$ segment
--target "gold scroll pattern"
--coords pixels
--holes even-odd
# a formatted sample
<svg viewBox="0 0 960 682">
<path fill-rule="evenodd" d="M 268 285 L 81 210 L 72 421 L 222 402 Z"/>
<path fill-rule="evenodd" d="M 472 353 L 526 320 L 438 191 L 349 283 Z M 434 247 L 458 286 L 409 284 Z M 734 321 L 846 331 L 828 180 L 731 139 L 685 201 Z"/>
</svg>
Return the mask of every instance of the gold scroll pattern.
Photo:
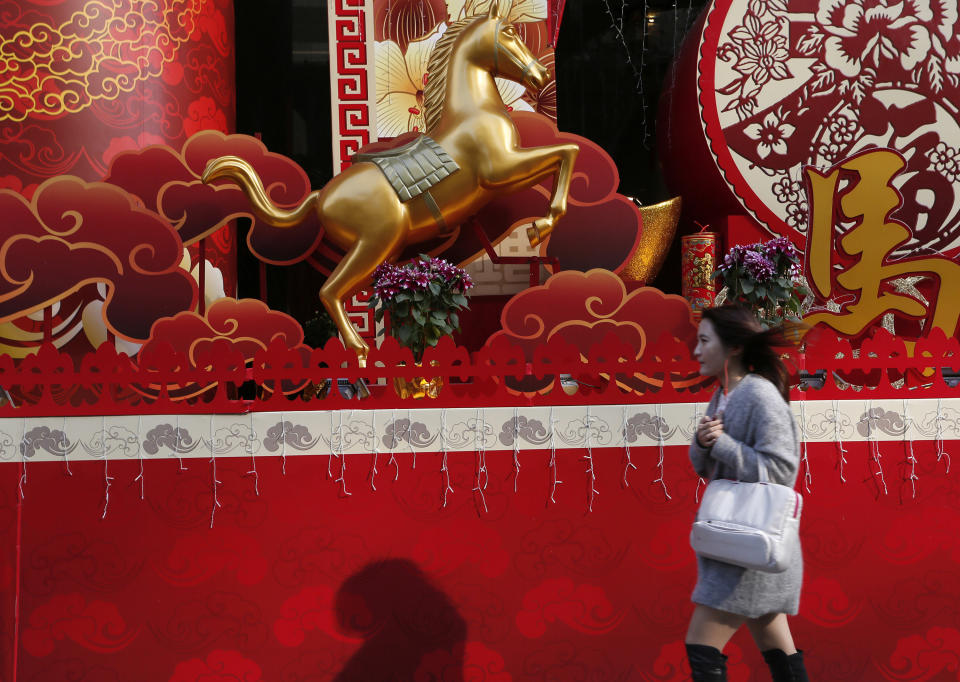
<svg viewBox="0 0 960 682">
<path fill-rule="evenodd" d="M 55 116 L 82 111 L 98 100 L 109 101 L 135 89 L 145 79 L 160 75 L 164 65 L 174 60 L 179 49 L 198 28 L 199 19 L 207 0 L 91 0 L 58 27 L 39 21 L 20 31 L 0 37 L 0 120 L 22 121 L 32 115 Z"/>
</svg>

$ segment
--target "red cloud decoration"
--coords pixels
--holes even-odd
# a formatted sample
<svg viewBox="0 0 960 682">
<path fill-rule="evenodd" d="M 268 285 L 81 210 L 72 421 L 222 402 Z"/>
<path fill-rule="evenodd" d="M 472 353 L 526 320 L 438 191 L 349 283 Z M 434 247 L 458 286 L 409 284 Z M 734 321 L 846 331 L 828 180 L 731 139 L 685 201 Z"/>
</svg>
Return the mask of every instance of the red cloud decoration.
<svg viewBox="0 0 960 682">
<path fill-rule="evenodd" d="M 272 200 L 283 207 L 299 204 L 310 191 L 310 181 L 300 166 L 285 156 L 270 152 L 258 139 L 244 135 L 226 135 L 218 131 L 207 130 L 196 133 L 187 140 L 180 151 L 160 145 L 120 154 L 114 159 L 106 180 L 140 198 L 146 207 L 157 212 L 176 228 L 185 244 L 192 243 L 215 232 L 232 219 L 243 216 L 253 218 L 249 202 L 238 187 L 232 184 L 204 185 L 199 178 L 209 161 L 220 156 L 233 155 L 247 160 L 259 174 Z M 312 218 L 290 229 L 277 229 L 255 219 L 247 242 L 252 252 L 267 263 L 290 264 L 304 259 L 317 247 L 323 235 L 322 227 Z"/>
<path fill-rule="evenodd" d="M 263 682 L 262 669 L 258 664 L 242 655 L 239 651 L 229 650 L 212 650 L 205 659 L 196 658 L 178 663 L 168 682 L 236 682 L 241 680 L 245 682 Z"/>
<path fill-rule="evenodd" d="M 624 613 L 614 608 L 601 587 L 587 584 L 576 585 L 568 578 L 559 578 L 546 581 L 531 590 L 524 596 L 521 609 L 516 618 L 517 629 L 527 638 L 540 638 L 546 633 L 547 624 L 559 621 L 579 632 L 593 635 L 609 632 L 616 628 L 623 619 Z"/>
<path fill-rule="evenodd" d="M 150 338 L 140 354 L 154 352 L 158 343 L 169 343 L 175 351 L 184 353 L 193 367 L 197 366 L 198 358 L 201 354 L 210 353 L 218 340 L 227 340 L 230 345 L 230 350 L 241 354 L 246 362 L 252 360 L 257 352 L 268 347 L 274 339 L 282 339 L 287 347 L 303 349 L 309 354 L 310 349 L 303 344 L 303 330 L 295 319 L 284 313 L 272 310 L 259 300 L 247 299 L 222 298 L 214 302 L 207 310 L 204 316 L 188 311 L 157 321 L 152 328 Z"/>
<path fill-rule="evenodd" d="M 690 349 L 695 345 L 696 327 L 688 302 L 680 296 L 665 294 L 654 287 L 643 287 L 628 293 L 622 280 L 610 271 L 595 269 L 588 272 L 566 271 L 553 275 L 545 284 L 525 290 L 509 300 L 501 314 L 502 329 L 488 339 L 485 348 L 491 350 L 504 344 L 520 348 L 527 361 L 533 361 L 537 349 L 558 336 L 576 348 L 586 358 L 592 347 L 612 335 L 635 350 L 635 357 L 642 357 L 650 346 L 665 337 L 678 339 Z M 530 384 L 535 378 L 527 377 L 519 388 L 526 391 L 538 390 L 552 383 L 553 377 L 544 378 L 538 385 Z M 647 383 L 638 378 L 627 382 L 640 388 Z"/>
<path fill-rule="evenodd" d="M 155 322 L 150 337 L 138 356 L 142 365 L 149 365 L 159 359 L 159 365 L 168 365 L 171 357 L 178 363 L 182 361 L 190 369 L 202 369 L 214 363 L 228 363 L 239 370 L 253 361 L 257 353 L 276 343 L 299 352 L 305 364 L 309 359 L 312 350 L 303 344 L 304 336 L 302 328 L 295 319 L 284 313 L 272 310 L 259 300 L 223 298 L 214 302 L 207 310 L 205 317 L 189 310 Z M 174 397 L 180 399 L 198 394 L 214 386 L 212 383 L 188 385 Z M 284 392 L 300 390 L 303 383 L 293 386 L 283 385 Z M 153 395 L 156 391 L 138 387 L 140 391 Z"/>
<path fill-rule="evenodd" d="M 479 641 L 470 641 L 464 645 L 462 651 L 457 646 L 453 650 L 439 649 L 424 655 L 413 677 L 414 682 L 459 682 L 466 679 L 472 682 L 512 682 L 512 675 L 508 672 L 502 655 Z"/>
<path fill-rule="evenodd" d="M 35 657 L 46 656 L 53 652 L 56 642 L 66 638 L 89 650 L 101 653 L 112 653 L 121 650 L 130 644 L 137 635 L 137 631 L 129 627 L 119 612 L 115 604 L 96 600 L 88 603 L 81 594 L 60 594 L 54 596 L 46 603 L 36 608 L 30 615 L 22 633 L 23 649 Z"/>
<path fill-rule="evenodd" d="M 259 583 L 267 572 L 267 561 L 258 542 L 253 537 L 228 527 L 220 529 L 217 534 L 188 534 L 179 538 L 165 561 L 155 569 L 164 581 L 177 586 L 188 586 L 197 585 L 226 571 L 233 574 L 240 585 L 250 586 Z"/>
<path fill-rule="evenodd" d="M 105 283 L 108 287 L 104 311 L 105 322 L 114 333 L 131 340 L 147 339 L 151 323 L 159 316 L 171 315 L 194 306 L 198 295 L 196 284 L 179 266 L 182 256 L 182 245 L 175 231 L 157 216 L 135 204 L 125 192 L 108 184 L 87 182 L 71 176 L 62 176 L 43 182 L 29 202 L 15 192 L 0 189 L 0 213 L 5 217 L 0 232 L 0 321 L 8 321 L 45 307 L 91 283 Z"/>
<path fill-rule="evenodd" d="M 281 614 L 274 624 L 274 633 L 277 639 L 283 646 L 290 647 L 300 646 L 305 640 L 307 631 L 317 630 L 335 639 L 347 642 L 360 642 L 362 638 L 344 636 L 338 627 L 335 609 L 336 593 L 327 584 L 307 587 L 284 601 L 280 610 Z"/>
</svg>

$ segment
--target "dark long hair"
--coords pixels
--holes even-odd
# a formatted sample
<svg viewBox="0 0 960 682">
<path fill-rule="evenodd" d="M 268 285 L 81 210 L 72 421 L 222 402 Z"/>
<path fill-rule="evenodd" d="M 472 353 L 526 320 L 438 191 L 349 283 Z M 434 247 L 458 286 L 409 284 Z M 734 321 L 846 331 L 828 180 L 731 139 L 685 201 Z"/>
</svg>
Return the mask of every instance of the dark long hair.
<svg viewBox="0 0 960 682">
<path fill-rule="evenodd" d="M 781 353 L 795 345 L 789 338 L 790 331 L 781 325 L 765 329 L 748 308 L 734 304 L 703 310 L 703 319 L 709 320 L 723 345 L 729 349 L 739 346 L 743 348 L 742 362 L 746 370 L 764 377 L 773 383 L 786 401 L 789 402 L 789 373 L 780 357 Z"/>
</svg>

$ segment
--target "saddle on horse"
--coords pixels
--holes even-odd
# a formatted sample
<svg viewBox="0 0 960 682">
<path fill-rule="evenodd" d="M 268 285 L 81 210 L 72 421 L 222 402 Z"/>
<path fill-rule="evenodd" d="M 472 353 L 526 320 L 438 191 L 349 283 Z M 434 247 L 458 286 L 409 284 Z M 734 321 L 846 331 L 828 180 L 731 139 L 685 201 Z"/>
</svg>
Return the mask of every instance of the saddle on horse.
<svg viewBox="0 0 960 682">
<path fill-rule="evenodd" d="M 405 202 L 421 195 L 443 233 L 448 229 L 437 204 L 428 190 L 433 186 L 459 169 L 458 165 L 442 147 L 431 138 L 422 133 L 410 132 L 388 141 L 376 142 L 362 148 L 351 158 L 355 162 L 372 162 L 380 168 L 401 201 Z"/>
</svg>

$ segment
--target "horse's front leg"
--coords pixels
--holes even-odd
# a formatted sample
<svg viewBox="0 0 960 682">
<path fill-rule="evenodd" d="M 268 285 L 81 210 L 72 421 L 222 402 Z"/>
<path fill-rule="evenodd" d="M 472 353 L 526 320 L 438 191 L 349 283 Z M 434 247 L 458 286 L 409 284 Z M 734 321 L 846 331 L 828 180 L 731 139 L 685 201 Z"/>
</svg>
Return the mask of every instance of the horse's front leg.
<svg viewBox="0 0 960 682">
<path fill-rule="evenodd" d="M 567 200 L 575 162 L 580 148 L 574 144 L 555 145 L 524 149 L 519 149 L 501 157 L 499 167 L 492 168 L 486 180 L 491 185 L 495 186 L 503 184 L 515 185 L 519 188 L 530 186 L 550 175 L 554 175 L 555 179 L 548 216 L 535 221 L 527 230 L 528 238 L 532 246 L 538 245 L 553 229 L 556 223 L 567 211 Z"/>
</svg>

